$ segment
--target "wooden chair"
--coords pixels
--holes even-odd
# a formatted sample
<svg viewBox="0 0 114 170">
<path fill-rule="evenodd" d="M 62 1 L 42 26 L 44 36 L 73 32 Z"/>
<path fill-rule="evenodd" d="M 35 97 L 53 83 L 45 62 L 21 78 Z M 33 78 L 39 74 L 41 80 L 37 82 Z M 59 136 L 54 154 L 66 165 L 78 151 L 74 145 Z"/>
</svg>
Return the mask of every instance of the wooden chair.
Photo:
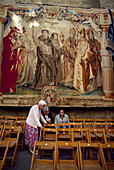
<svg viewBox="0 0 114 170">
<path fill-rule="evenodd" d="M 106 139 L 106 143 L 109 143 L 107 142 L 112 143 L 114 142 L 114 129 L 105 129 L 104 132 L 105 130 Z"/>
<path fill-rule="evenodd" d="M 104 129 L 89 129 L 89 134 L 88 132 L 89 138 L 89 142 L 92 143 L 98 143 L 96 142 L 106 143 L 107 142 L 105 133 Z"/>
<path fill-rule="evenodd" d="M 114 160 L 113 156 L 114 152 L 114 143 L 109 143 L 107 144 L 100 144 L 100 148 L 104 151 L 103 152 L 105 159 L 108 170 L 113 170 L 114 168 Z M 107 150 L 108 150 L 108 154 L 109 154 L 111 155 L 108 155 L 108 158 L 107 156 L 106 152 L 107 154 Z"/>
<path fill-rule="evenodd" d="M 80 167 L 79 158 L 78 143 L 68 142 L 62 141 L 58 141 L 57 144 L 57 165 L 56 169 L 61 170 L 78 170 L 78 167 L 80 170 L 79 165 Z M 73 148 L 73 151 L 75 151 L 74 155 L 71 159 L 70 153 L 69 155 L 67 150 L 67 153 L 66 158 L 64 154 L 63 158 L 59 149 L 59 148 L 63 147 L 62 148 L 70 147 L 68 148 Z"/>
<path fill-rule="evenodd" d="M 56 142 L 48 141 L 44 141 L 40 142 L 35 142 L 33 152 L 31 163 L 31 167 L 30 170 L 37 170 L 35 169 L 42 170 L 46 170 L 44 169 L 51 170 L 56 170 L 56 159 L 57 161 L 56 157 L 57 155 L 56 151 L 57 153 L 56 148 Z M 49 159 L 49 157 L 41 159 L 40 158 L 40 148 L 42 147 L 46 147 L 44 148 L 48 147 L 46 148 L 53 147 L 54 149 L 52 158 Z M 37 155 L 36 150 L 36 149 L 39 148 L 38 153 Z"/>
<path fill-rule="evenodd" d="M 18 122 L 19 121 L 23 121 L 27 119 L 27 117 L 17 117 Z"/>
<path fill-rule="evenodd" d="M 95 122 L 85 122 L 83 123 L 82 124 L 83 128 L 87 128 L 88 130 L 91 129 L 95 128 L 94 123 Z"/>
<path fill-rule="evenodd" d="M 94 128 L 97 129 L 106 129 L 107 127 L 106 128 L 106 123 L 104 121 L 103 123 L 99 122 L 95 123 L 97 122 L 94 123 Z"/>
<path fill-rule="evenodd" d="M 0 125 L 5 125 L 12 126 L 12 124 L 13 120 L 0 120 Z"/>
<path fill-rule="evenodd" d="M 106 122 L 106 129 L 114 129 L 114 123 L 109 122 L 111 123 L 107 122 Z"/>
<path fill-rule="evenodd" d="M 44 124 L 44 128 L 55 128 L 53 129 L 57 128 L 57 124 L 53 124 L 49 123 L 51 124 Z"/>
<path fill-rule="evenodd" d="M 74 123 L 69 123 L 71 129 L 72 128 L 82 128 L 82 122 L 78 123 L 72 122 Z"/>
<path fill-rule="evenodd" d="M 82 122 L 87 123 L 94 123 L 95 119 L 84 119 L 84 121 Z"/>
<path fill-rule="evenodd" d="M 78 141 L 85 142 L 89 142 L 88 129 L 84 128 L 79 129 L 77 128 L 73 128 L 71 129 L 72 131 L 72 142 L 77 142 Z"/>
<path fill-rule="evenodd" d="M 16 121 L 17 119 L 17 117 L 14 117 L 9 116 L 5 117 L 5 120 L 11 120 Z"/>
<path fill-rule="evenodd" d="M 57 140 L 60 141 L 72 141 L 72 136 L 71 129 L 69 128 L 57 128 Z"/>
<path fill-rule="evenodd" d="M 57 129 L 53 128 L 55 129 L 51 128 L 44 128 L 43 132 L 42 133 L 40 129 L 40 136 L 39 141 L 48 141 L 53 142 L 51 141 L 56 142 L 57 140 Z M 52 155 L 53 150 L 54 150 L 53 146 L 47 147 L 48 146 L 44 147 L 46 146 L 41 146 L 40 149 L 40 154 L 41 156 L 46 155 Z"/>
<path fill-rule="evenodd" d="M 56 126 L 57 124 L 57 128 L 69 128 L 70 130 L 70 124 L 68 123 L 57 123 Z"/>
<path fill-rule="evenodd" d="M 87 169 L 88 170 L 103 170 L 103 169 L 107 170 L 107 168 L 105 160 L 103 156 L 103 154 L 101 154 L 101 152 L 100 148 L 99 143 L 80 143 L 79 141 L 79 150 L 80 162 L 80 166 L 81 168 L 79 169 L 83 170 Z M 85 156 L 86 154 L 86 158 L 84 158 Z M 100 159 L 101 156 L 101 161 Z"/>
<path fill-rule="evenodd" d="M 4 125 L 9 126 L 11 125 L 12 127 L 12 122 L 17 120 L 17 117 L 14 117 L 9 116 L 5 117 Z"/>
<path fill-rule="evenodd" d="M 8 152 L 9 145 L 9 141 L 0 141 L 0 170 L 2 170 L 5 164 L 7 152 Z"/>
<path fill-rule="evenodd" d="M 3 116 L 0 116 L 0 120 L 3 120 Z"/>
<path fill-rule="evenodd" d="M 0 141 L 1 141 L 3 130 L 4 126 L 2 125 L 0 125 Z"/>
<path fill-rule="evenodd" d="M 105 123 L 105 119 L 95 119 L 94 122 L 99 123 Z"/>
<path fill-rule="evenodd" d="M 69 142 L 67 141 L 72 142 L 72 135 L 71 128 L 57 128 L 57 141 L 64 141 Z M 70 152 L 71 157 L 74 157 L 74 148 L 72 147 L 67 146 L 59 148 L 61 151 L 61 152 L 66 151 Z"/>
<path fill-rule="evenodd" d="M 72 123 L 74 122 L 74 119 L 69 119 L 69 122 Z"/>
<path fill-rule="evenodd" d="M 43 135 L 40 130 L 40 137 L 39 141 L 57 141 L 57 129 L 49 128 L 44 128 L 43 133 Z"/>
<path fill-rule="evenodd" d="M 23 148 L 24 143 L 24 139 L 25 125 L 25 120 L 21 120 L 19 121 L 20 120 L 12 122 L 12 126 L 20 126 L 21 128 L 20 135 L 19 136 L 18 145 L 22 146 L 21 147 L 21 151 Z"/>
<path fill-rule="evenodd" d="M 74 123 L 78 123 L 82 122 L 83 124 L 84 120 L 85 119 L 74 119 L 73 121 Z"/>
<path fill-rule="evenodd" d="M 10 154 L 9 157 L 8 154 L 7 155 L 6 159 L 8 159 L 12 160 L 11 163 L 11 168 L 12 168 L 15 156 L 16 156 L 18 143 L 19 136 L 21 129 L 21 127 L 19 126 L 4 126 L 4 129 L 2 135 L 2 140 L 5 141 L 10 141 L 9 146 L 9 148 L 8 153 L 9 153 L 10 151 L 10 153 L 12 152 L 12 155 Z"/>
<path fill-rule="evenodd" d="M 114 123 L 114 119 L 105 119 L 105 122 L 108 123 Z"/>
</svg>

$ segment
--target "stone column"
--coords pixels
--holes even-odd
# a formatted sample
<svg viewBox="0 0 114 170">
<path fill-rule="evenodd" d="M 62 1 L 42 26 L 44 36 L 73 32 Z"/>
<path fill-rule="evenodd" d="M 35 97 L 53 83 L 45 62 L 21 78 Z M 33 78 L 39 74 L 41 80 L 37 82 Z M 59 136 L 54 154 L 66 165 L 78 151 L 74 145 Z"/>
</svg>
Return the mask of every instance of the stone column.
<svg viewBox="0 0 114 170">
<path fill-rule="evenodd" d="M 0 17 L 0 86 L 1 84 L 1 65 L 2 57 L 3 43 L 3 38 L 4 26 L 5 21 L 6 23 L 7 18 L 4 18 Z M 1 92 L 0 94 L 1 96 Z"/>
<path fill-rule="evenodd" d="M 108 51 L 106 49 L 107 44 L 108 46 L 107 42 L 108 34 L 109 25 L 101 25 L 102 32 L 101 47 L 101 52 L 102 60 L 101 64 L 102 68 L 103 86 L 103 96 L 106 98 L 112 98 L 110 99 L 114 98 L 114 71 L 112 58 L 112 54 Z"/>
</svg>

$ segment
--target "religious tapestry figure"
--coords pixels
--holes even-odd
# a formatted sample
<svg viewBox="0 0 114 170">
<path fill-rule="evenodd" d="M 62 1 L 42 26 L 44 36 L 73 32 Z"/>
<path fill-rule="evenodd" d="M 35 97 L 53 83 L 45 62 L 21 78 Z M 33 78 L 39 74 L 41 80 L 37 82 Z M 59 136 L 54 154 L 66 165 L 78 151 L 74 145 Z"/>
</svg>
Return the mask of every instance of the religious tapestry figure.
<svg viewBox="0 0 114 170">
<path fill-rule="evenodd" d="M 24 45 L 26 53 L 24 61 L 24 63 L 21 70 L 16 83 L 16 86 L 22 86 L 22 85 L 26 87 L 30 81 L 33 81 L 33 76 L 34 70 L 33 72 L 34 66 L 35 54 L 34 49 L 34 45 L 30 39 L 28 37 L 28 32 L 25 28 L 24 26 L 23 28 L 23 34 L 20 35 L 20 39 L 23 44 L 24 42 Z"/>
<path fill-rule="evenodd" d="M 87 39 L 84 34 L 83 38 L 79 41 L 77 49 L 76 60 L 75 58 L 74 75 L 74 82 L 73 84 L 74 88 L 75 88 L 82 93 L 89 93 L 92 91 L 97 89 L 97 87 L 102 86 L 101 66 L 100 56 L 100 52 L 101 46 L 97 39 L 94 38 L 94 34 L 92 30 L 90 29 L 88 29 L 86 33 Z"/>
<path fill-rule="evenodd" d="M 63 78 L 62 82 L 63 80 L 63 85 L 67 86 L 72 88 L 73 87 L 74 71 L 74 66 L 76 51 L 76 46 L 77 46 L 75 37 L 76 35 L 76 30 L 73 28 L 71 28 L 69 32 L 69 36 L 65 41 L 63 45 L 63 52 L 64 50 L 63 55 Z"/>
<path fill-rule="evenodd" d="M 20 30 L 16 27 L 10 27 L 10 31 L 8 33 L 3 39 L 3 46 L 4 46 L 2 54 L 1 71 L 1 89 L 0 89 L 2 93 L 11 92 L 16 92 L 16 83 L 19 73 L 19 69 L 23 62 L 23 59 L 25 55 L 25 52 L 23 50 L 23 46 L 19 38 L 19 34 L 21 34 Z"/>
<path fill-rule="evenodd" d="M 56 77 L 55 84 L 57 86 L 59 86 L 60 82 L 62 79 L 62 69 L 61 58 L 62 50 L 60 46 L 58 38 L 58 34 L 54 32 L 53 32 L 50 39 L 51 39 L 52 43 L 52 53 L 55 59 L 56 65 L 55 63 L 56 67 L 56 75 L 55 79 Z"/>
<path fill-rule="evenodd" d="M 32 84 L 31 88 L 35 89 L 43 87 L 43 86 L 52 85 L 52 86 L 55 85 L 56 77 L 56 64 L 55 59 L 52 54 L 52 43 L 49 37 L 49 31 L 47 30 L 43 30 L 41 31 L 42 35 L 37 38 L 39 39 L 35 39 L 33 36 L 34 40 L 34 41 L 37 47 L 37 54 L 38 58 L 36 68 L 35 74 L 35 78 Z"/>
</svg>

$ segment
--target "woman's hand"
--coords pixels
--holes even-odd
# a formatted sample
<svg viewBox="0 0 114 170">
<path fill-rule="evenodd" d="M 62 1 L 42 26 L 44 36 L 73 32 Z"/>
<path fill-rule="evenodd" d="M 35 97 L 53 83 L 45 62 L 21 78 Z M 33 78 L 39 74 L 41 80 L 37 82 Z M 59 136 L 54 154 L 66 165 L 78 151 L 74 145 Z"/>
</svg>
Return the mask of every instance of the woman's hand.
<svg viewBox="0 0 114 170">
<path fill-rule="evenodd" d="M 40 128 L 42 132 L 44 129 L 44 127 L 42 126 Z"/>
</svg>

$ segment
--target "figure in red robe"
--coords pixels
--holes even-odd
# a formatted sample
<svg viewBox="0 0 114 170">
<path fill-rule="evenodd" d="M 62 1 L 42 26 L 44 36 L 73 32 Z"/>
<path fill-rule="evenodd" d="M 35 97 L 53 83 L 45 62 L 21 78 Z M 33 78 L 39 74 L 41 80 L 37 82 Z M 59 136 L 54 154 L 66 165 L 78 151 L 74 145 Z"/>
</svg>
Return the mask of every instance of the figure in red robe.
<svg viewBox="0 0 114 170">
<path fill-rule="evenodd" d="M 24 57 L 25 56 L 23 48 L 20 40 L 19 39 L 19 35 L 21 34 L 20 30 L 16 27 L 10 27 L 11 30 L 9 32 L 3 39 L 3 49 L 2 54 L 1 71 L 1 85 L 0 90 L 2 93 L 11 92 L 16 92 L 16 84 L 17 78 L 19 74 L 19 65 L 21 65 L 23 63 Z"/>
</svg>

